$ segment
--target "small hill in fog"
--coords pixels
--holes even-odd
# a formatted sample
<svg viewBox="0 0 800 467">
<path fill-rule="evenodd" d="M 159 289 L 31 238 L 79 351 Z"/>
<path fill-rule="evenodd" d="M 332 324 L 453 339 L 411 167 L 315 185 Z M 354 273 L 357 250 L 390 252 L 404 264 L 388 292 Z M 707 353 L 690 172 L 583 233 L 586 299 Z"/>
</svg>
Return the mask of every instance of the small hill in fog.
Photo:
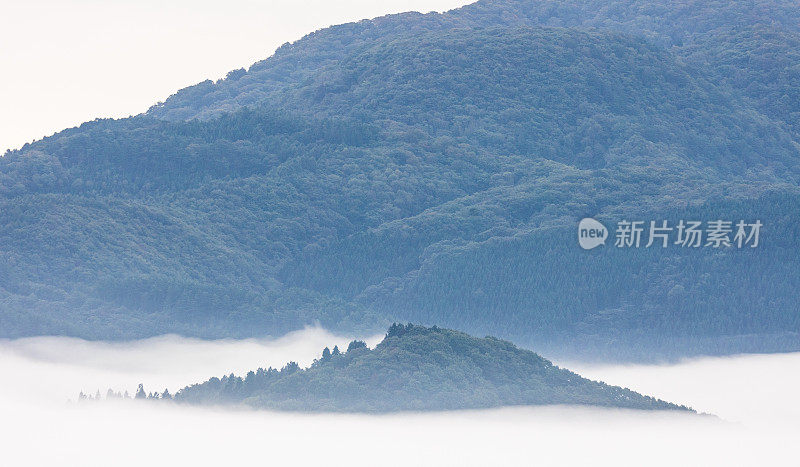
<svg viewBox="0 0 800 467">
<path fill-rule="evenodd" d="M 457 331 L 412 325 L 393 324 L 384 340 L 371 351 L 363 342 L 353 341 L 345 352 L 325 349 L 321 358 L 305 370 L 292 362 L 282 369 L 260 369 L 248 373 L 244 378 L 231 375 L 187 387 L 178 392 L 175 399 L 180 402 L 194 404 L 235 404 L 267 409 L 302 411 L 387 412 L 391 411 L 475 409 L 505 406 L 567 404 L 650 410 L 692 410 L 625 389 L 586 379 L 575 373 L 557 366 L 533 352 L 519 348 L 509 342 L 490 337 L 476 338 Z"/>
</svg>

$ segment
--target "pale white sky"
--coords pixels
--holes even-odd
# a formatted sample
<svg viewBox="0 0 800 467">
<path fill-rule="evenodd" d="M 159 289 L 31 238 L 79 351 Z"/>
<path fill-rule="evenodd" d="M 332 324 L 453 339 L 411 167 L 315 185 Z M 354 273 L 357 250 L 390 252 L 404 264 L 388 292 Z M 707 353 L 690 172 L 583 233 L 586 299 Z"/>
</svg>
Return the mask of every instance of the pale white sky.
<svg viewBox="0 0 800 467">
<path fill-rule="evenodd" d="M 229 70 L 245 67 L 272 54 L 281 43 L 293 41 L 312 31 L 330 25 L 404 11 L 443 11 L 473 2 L 471 0 L 145 0 L 0 0 L 0 155 L 6 150 L 98 117 L 122 117 L 138 114 L 182 88 L 204 80 L 222 78 Z"/>
</svg>

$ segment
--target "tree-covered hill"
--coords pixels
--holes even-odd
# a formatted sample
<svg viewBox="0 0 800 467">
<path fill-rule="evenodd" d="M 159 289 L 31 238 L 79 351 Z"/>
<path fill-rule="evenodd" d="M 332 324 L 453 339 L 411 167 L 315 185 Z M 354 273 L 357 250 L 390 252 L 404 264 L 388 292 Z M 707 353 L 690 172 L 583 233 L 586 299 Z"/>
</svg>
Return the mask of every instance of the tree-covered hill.
<svg viewBox="0 0 800 467">
<path fill-rule="evenodd" d="M 383 341 L 370 351 L 363 342 L 353 341 L 346 351 L 324 349 L 321 359 L 305 370 L 292 363 L 280 370 L 261 368 L 242 377 L 231 375 L 187 387 L 176 393 L 174 399 L 180 403 L 221 405 L 236 404 L 274 410 L 372 412 L 475 409 L 508 406 L 570 404 L 648 410 L 686 410 L 690 409 L 639 394 L 630 390 L 585 379 L 574 373 L 556 366 L 533 352 L 520 349 L 509 342 L 489 337 L 480 339 L 455 331 L 394 323 Z"/>
<path fill-rule="evenodd" d="M 181 91 L 162 104 L 152 108 L 150 114 L 169 119 L 202 118 L 256 103 L 291 84 L 315 79 L 314 70 L 335 64 L 340 59 L 387 37 L 411 37 L 433 31 L 499 27 L 524 27 L 541 26 L 607 30 L 642 37 L 673 52 L 696 70 L 712 74 L 714 79 L 729 85 L 738 96 L 750 99 L 761 112 L 799 131 L 797 110 L 800 105 L 800 63 L 795 46 L 800 38 L 800 12 L 793 0 L 758 0 L 754 1 L 694 0 L 678 2 L 663 0 L 482 0 L 473 4 L 442 14 L 407 13 L 338 26 L 313 33 L 294 43 L 284 45 L 273 57 L 253 65 L 250 69 L 231 72 L 229 79 L 214 83 L 207 81 Z"/>
<path fill-rule="evenodd" d="M 800 350 L 800 273 L 800 146 L 797 135 L 793 45 L 797 7 L 781 1 L 719 3 L 689 8 L 659 2 L 483 2 L 444 14 L 404 14 L 328 28 L 279 49 L 274 56 L 215 84 L 209 82 L 181 91 L 143 116 L 88 122 L 0 157 L 0 337 L 63 334 L 92 338 L 134 338 L 169 332 L 208 337 L 276 335 L 315 323 L 346 332 L 371 332 L 399 319 L 499 336 L 558 355 L 628 358 L 677 357 L 700 353 Z M 596 216 L 610 227 L 620 220 L 761 220 L 765 227 L 758 249 L 579 249 L 575 238 L 578 219 Z"/>
</svg>

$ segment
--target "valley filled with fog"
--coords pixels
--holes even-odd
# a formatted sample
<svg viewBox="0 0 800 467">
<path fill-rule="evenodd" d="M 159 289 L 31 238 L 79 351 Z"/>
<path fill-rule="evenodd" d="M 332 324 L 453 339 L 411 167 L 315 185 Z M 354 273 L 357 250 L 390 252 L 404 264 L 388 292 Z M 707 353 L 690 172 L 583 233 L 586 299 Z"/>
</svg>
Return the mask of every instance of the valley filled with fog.
<svg viewBox="0 0 800 467">
<path fill-rule="evenodd" d="M 316 465 L 372 464 L 413 464 L 416 458 L 438 465 L 547 464 L 554 463 L 652 465 L 776 465 L 793 457 L 791 450 L 800 433 L 800 407 L 795 400 L 800 388 L 800 354 L 753 355 L 697 359 L 669 365 L 602 365 L 567 362 L 556 362 L 585 376 L 693 407 L 712 416 L 571 407 L 509 408 L 495 410 L 393 415 L 292 414 L 238 409 L 201 409 L 154 401 L 75 402 L 79 392 L 134 391 L 141 382 L 147 391 L 177 390 L 186 385 L 232 372 L 240 375 L 258 367 L 280 367 L 292 359 L 307 367 L 325 346 L 345 347 L 353 336 L 337 336 L 315 327 L 274 340 L 240 340 L 206 341 L 168 336 L 126 343 L 91 342 L 67 338 L 35 338 L 0 341 L 0 421 L 0 436 L 4 441 L 0 465 L 204 465 L 257 460 L 261 463 L 303 461 Z M 366 338 L 370 348 L 380 341 L 381 335 Z"/>
</svg>

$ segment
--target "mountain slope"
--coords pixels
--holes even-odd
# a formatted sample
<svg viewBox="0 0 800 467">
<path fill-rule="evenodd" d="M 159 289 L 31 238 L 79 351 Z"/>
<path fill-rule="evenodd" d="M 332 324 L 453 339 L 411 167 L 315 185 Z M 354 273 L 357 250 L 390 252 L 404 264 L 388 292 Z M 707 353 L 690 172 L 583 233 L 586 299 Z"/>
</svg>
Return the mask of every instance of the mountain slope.
<svg viewBox="0 0 800 467">
<path fill-rule="evenodd" d="M 542 3 L 484 2 L 443 15 L 399 15 L 322 30 L 278 51 L 275 56 L 221 82 L 186 89 L 144 116 L 86 123 L 7 154 L 0 161 L 0 327 L 3 336 L 66 334 L 92 338 L 134 338 L 169 332 L 210 337 L 280 334 L 316 322 L 336 330 L 371 332 L 398 318 L 501 336 L 555 355 L 574 354 L 619 358 L 679 357 L 690 354 L 799 349 L 797 213 L 800 209 L 800 146 L 784 109 L 770 113 L 711 66 L 698 71 L 683 51 L 703 51 L 698 38 L 671 42 L 611 31 L 528 27 Z M 762 220 L 766 227 L 760 249 L 579 250 L 574 237 L 578 219 L 595 216 L 610 226 L 623 219 Z M 752 12 L 726 9 L 652 13 L 651 17 L 698 13 L 710 27 L 684 26 L 678 38 L 738 23 L 725 18 Z M 750 63 L 721 42 L 737 66 Z M 549 10 L 557 18 L 576 17 L 569 8 Z M 577 26 L 597 25 L 585 17 Z M 646 21 L 639 16 L 618 23 Z"/>
<path fill-rule="evenodd" d="M 516 348 L 512 343 L 492 338 L 478 339 L 455 331 L 408 325 L 393 325 L 384 339 L 373 351 L 354 341 L 346 353 L 325 351 L 322 358 L 304 370 L 291 363 L 280 371 L 259 369 L 243 378 L 231 375 L 184 388 L 176 394 L 175 401 L 196 404 L 244 404 L 254 407 L 279 410 L 381 412 L 407 410 L 445 410 L 485 408 L 516 405 L 574 404 L 649 410 L 690 410 L 685 407 L 672 404 L 617 387 L 587 380 L 574 373 L 556 366 L 534 353 Z"/>
<path fill-rule="evenodd" d="M 731 1 L 717 0 L 694 0 L 679 2 L 652 0 L 482 0 L 472 4 L 443 14 L 433 13 L 422 15 L 415 13 L 395 15 L 330 28 L 310 34 L 300 41 L 284 45 L 273 57 L 255 64 L 247 71 L 233 71 L 227 80 L 215 83 L 208 81 L 181 91 L 150 111 L 151 115 L 171 119 L 202 118 L 260 102 L 287 85 L 313 79 L 313 70 L 333 64 L 340 59 L 387 37 L 413 37 L 427 32 L 494 27 L 521 27 L 544 26 L 564 28 L 593 28 L 643 37 L 681 56 L 698 71 L 711 74 L 717 80 L 730 86 L 744 98 L 751 98 L 760 111 L 798 131 L 796 114 L 798 105 L 798 57 L 793 51 L 800 35 L 800 16 L 796 3 L 788 0 Z"/>
</svg>

